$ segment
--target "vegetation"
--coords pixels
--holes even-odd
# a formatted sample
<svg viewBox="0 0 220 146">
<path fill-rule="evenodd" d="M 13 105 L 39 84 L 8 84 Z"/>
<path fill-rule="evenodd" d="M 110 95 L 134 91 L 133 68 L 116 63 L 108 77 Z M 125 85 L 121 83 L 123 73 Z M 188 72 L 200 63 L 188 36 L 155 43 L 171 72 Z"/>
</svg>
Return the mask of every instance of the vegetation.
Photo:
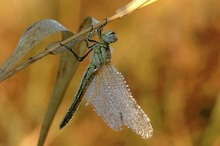
<svg viewBox="0 0 220 146">
<path fill-rule="evenodd" d="M 173 0 L 169 1 L 161 1 L 141 9 L 137 12 L 107 25 L 104 30 L 112 29 L 116 32 L 119 39 L 113 46 L 114 50 L 112 61 L 118 69 L 125 77 L 135 98 L 150 118 L 154 129 L 154 133 L 151 139 L 144 140 L 125 126 L 121 132 L 116 132 L 109 128 L 93 110 L 91 105 L 85 107 L 85 99 L 76 114 L 67 127 L 59 131 L 58 126 L 77 89 L 84 70 L 88 63 L 89 59 L 80 64 L 78 69 L 73 78 L 52 125 L 45 145 L 104 146 L 141 146 L 145 145 L 154 146 L 220 146 L 219 108 L 220 104 L 219 89 L 220 62 L 219 58 L 220 52 L 219 43 L 220 39 L 219 2 L 215 0 L 211 1 L 178 1 Z M 0 83 L 0 145 L 8 146 L 15 145 L 28 146 L 37 144 L 43 119 L 49 103 L 56 77 L 59 55 L 50 55 Z M 21 1 L 4 1 L 0 7 L 0 17 L 2 21 L 0 29 L 0 64 L 2 65 L 14 50 L 24 30 L 36 21 L 48 18 L 56 20 L 74 32 L 87 16 L 92 16 L 100 20 L 112 15 L 114 11 L 126 3 L 122 1 L 60 1 L 49 1 L 23 0 Z M 42 50 L 54 39 L 52 38 L 36 46 Z M 27 59 L 38 52 L 29 52 Z"/>
</svg>

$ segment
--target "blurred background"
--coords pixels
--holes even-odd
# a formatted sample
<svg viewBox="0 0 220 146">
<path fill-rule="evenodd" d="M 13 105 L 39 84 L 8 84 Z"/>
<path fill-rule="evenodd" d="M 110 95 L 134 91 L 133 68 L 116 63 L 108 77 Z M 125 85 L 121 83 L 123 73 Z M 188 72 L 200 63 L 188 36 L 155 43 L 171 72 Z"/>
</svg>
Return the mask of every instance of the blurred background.
<svg viewBox="0 0 220 146">
<path fill-rule="evenodd" d="M 69 87 L 52 125 L 45 146 L 56 146 L 60 145 L 71 146 L 139 146 L 220 146 L 220 140 L 220 75 L 220 2 L 216 0 L 209 1 L 193 0 L 178 1 L 174 0 L 162 0 L 141 9 L 130 15 L 108 24 L 105 29 L 112 29 L 116 32 L 119 39 L 113 46 L 114 50 L 112 57 L 112 61 L 128 82 L 134 97 L 142 108 L 150 118 L 154 129 L 154 133 L 152 138 L 145 140 L 124 126 L 122 131 L 117 132 L 108 127 L 94 111 L 91 105 L 85 106 L 86 100 L 84 99 L 79 109 L 66 128 L 59 130 L 58 125 L 70 104 L 78 87 L 85 69 L 89 62 L 89 57 L 80 65 Z M 0 83 L 0 146 L 25 146 L 36 145 L 44 115 L 47 109 L 55 80 L 60 55 L 49 55 Z M 1 0 L 0 11 L 0 64 L 1 66 L 14 50 L 23 32 L 35 22 L 44 19 L 55 19 L 75 33 L 82 21 L 88 16 L 101 20 L 114 14 L 115 10 L 128 3 L 129 0 L 118 1 L 114 0 L 59 0 L 55 1 L 49 0 Z M 39 50 L 43 50 L 51 41 L 47 41 L 38 46 Z"/>
</svg>

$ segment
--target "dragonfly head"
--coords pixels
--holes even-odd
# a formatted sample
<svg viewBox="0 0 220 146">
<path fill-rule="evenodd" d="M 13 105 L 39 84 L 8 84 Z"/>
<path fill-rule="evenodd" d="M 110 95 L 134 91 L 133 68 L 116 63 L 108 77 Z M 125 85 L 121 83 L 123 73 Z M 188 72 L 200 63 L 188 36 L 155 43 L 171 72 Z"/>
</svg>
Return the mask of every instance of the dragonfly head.
<svg viewBox="0 0 220 146">
<path fill-rule="evenodd" d="M 108 44 L 116 42 L 118 38 L 117 37 L 115 33 L 116 32 L 111 31 L 113 30 L 110 30 L 106 31 L 106 32 L 102 34 L 102 38 L 103 42 L 107 43 Z"/>
</svg>

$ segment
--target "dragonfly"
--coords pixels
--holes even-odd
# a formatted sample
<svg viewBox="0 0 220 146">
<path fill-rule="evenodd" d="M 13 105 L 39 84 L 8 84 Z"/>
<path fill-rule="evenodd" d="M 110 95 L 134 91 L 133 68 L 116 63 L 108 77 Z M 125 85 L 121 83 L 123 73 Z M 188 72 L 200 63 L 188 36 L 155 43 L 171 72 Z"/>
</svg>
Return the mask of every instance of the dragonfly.
<svg viewBox="0 0 220 146">
<path fill-rule="evenodd" d="M 60 130 L 67 124 L 74 114 L 78 107 L 84 95 L 86 96 L 87 102 L 92 104 L 97 114 L 106 122 L 108 126 L 117 131 L 121 130 L 124 123 L 129 129 L 131 129 L 137 134 L 146 139 L 151 137 L 153 133 L 153 129 L 150 120 L 134 99 L 127 84 L 123 76 L 114 66 L 111 61 L 111 55 L 113 50 L 110 44 L 117 41 L 117 37 L 114 31 L 109 30 L 102 34 L 102 29 L 107 23 L 106 19 L 106 23 L 100 27 L 96 30 L 99 40 L 100 41 L 92 40 L 91 37 L 93 26 L 86 40 L 87 45 L 89 50 L 83 57 L 79 57 L 71 48 L 67 47 L 68 50 L 70 50 L 78 61 L 83 61 L 89 53 L 93 50 L 90 62 L 85 72 L 78 90 L 72 103 L 66 114 L 60 124 Z M 93 44 L 89 46 L 89 42 L 92 42 Z"/>
</svg>

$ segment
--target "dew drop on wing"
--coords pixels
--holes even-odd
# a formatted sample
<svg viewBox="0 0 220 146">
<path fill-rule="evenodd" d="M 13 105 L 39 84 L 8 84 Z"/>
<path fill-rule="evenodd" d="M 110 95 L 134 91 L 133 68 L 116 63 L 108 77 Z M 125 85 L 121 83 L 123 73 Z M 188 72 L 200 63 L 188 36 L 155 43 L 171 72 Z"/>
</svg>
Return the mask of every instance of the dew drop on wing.
<svg viewBox="0 0 220 146">
<path fill-rule="evenodd" d="M 132 96 L 130 90 L 125 81 L 124 78 L 117 70 L 113 65 L 109 65 L 108 68 L 111 68 L 112 71 L 110 75 L 114 77 L 110 79 L 110 80 L 115 87 L 117 87 L 117 89 L 114 88 L 112 89 L 115 94 L 114 99 L 116 106 L 123 116 L 123 120 L 124 124 L 138 134 L 142 136 L 142 138 L 149 138 L 152 134 L 153 130 L 149 119 L 142 109 L 140 107 Z"/>
<path fill-rule="evenodd" d="M 122 125 L 122 121 L 120 113 L 118 111 L 118 106 L 117 108 L 113 100 L 114 93 L 112 91 L 111 93 L 112 85 L 111 87 L 111 82 L 108 81 L 109 75 L 109 69 L 108 71 L 105 65 L 101 66 L 103 67 L 100 67 L 90 84 L 85 94 L 88 101 L 90 103 L 93 105 L 94 109 L 97 113 L 112 129 L 117 130 L 121 130 Z"/>
</svg>

